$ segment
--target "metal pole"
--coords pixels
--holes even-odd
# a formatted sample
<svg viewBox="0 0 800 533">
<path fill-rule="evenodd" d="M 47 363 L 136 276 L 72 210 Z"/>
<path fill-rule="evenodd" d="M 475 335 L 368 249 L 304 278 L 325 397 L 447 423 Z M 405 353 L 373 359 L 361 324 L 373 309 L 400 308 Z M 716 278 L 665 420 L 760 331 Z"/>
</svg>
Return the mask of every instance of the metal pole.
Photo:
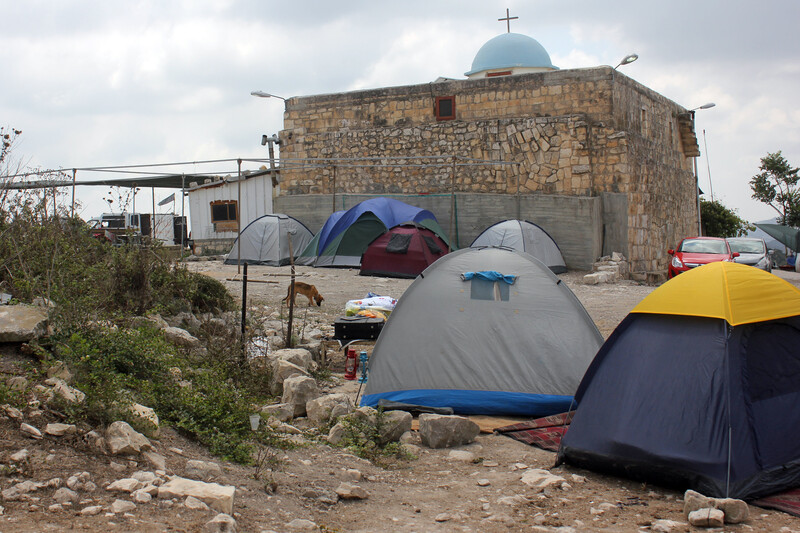
<svg viewBox="0 0 800 533">
<path fill-rule="evenodd" d="M 237 211 L 236 215 L 237 219 L 237 273 L 241 273 L 241 242 L 240 240 L 241 232 L 241 166 L 242 160 L 238 158 L 237 163 L 238 167 L 237 178 L 238 199 L 237 202 Z"/>
<path fill-rule="evenodd" d="M 698 237 L 702 235 L 701 209 L 701 202 L 700 195 L 699 180 L 697 172 L 697 157 L 693 157 L 693 166 L 695 181 L 696 190 L 697 206 Z"/>
<path fill-rule="evenodd" d="M 454 237 L 455 233 L 454 229 L 455 223 L 455 185 L 456 163 L 456 157 L 454 154 L 452 157 L 451 186 L 450 211 L 450 238 L 448 244 L 448 252 L 452 251 L 452 247 L 451 243 Z"/>
<path fill-rule="evenodd" d="M 336 211 L 336 165 L 333 165 L 332 184 L 331 188 L 332 192 L 332 213 Z"/>
<path fill-rule="evenodd" d="M 185 188 L 185 174 L 182 174 L 182 179 L 181 196 L 182 200 L 181 217 L 181 247 L 180 256 L 182 259 L 185 246 L 185 236 L 186 232 L 185 227 Z"/>
<path fill-rule="evenodd" d="M 72 171 L 73 175 L 72 184 L 72 190 L 71 213 L 71 218 L 74 218 L 75 214 L 75 200 L 76 178 L 76 169 L 73 168 Z"/>
<path fill-rule="evenodd" d="M 152 208 L 151 223 L 151 238 L 154 244 L 156 237 L 156 214 L 155 191 L 155 187 L 151 187 Z M 173 245 L 174 243 L 174 237 L 173 239 Z M 173 226 L 174 228 L 174 221 Z"/>
<path fill-rule="evenodd" d="M 698 236 L 702 236 L 701 208 L 699 180 L 697 169 L 697 156 L 693 156 L 693 169 L 695 180 L 697 207 Z M 691 111 L 692 131 L 695 132 L 695 111 Z"/>
<path fill-rule="evenodd" d="M 247 275 L 247 264 L 245 264 L 243 272 L 242 289 L 242 309 L 241 330 L 242 352 L 242 358 L 243 362 L 247 362 L 246 345 L 246 326 L 247 304 L 247 286 L 248 282 Z"/>
<path fill-rule="evenodd" d="M 293 348 L 292 332 L 294 304 L 296 296 L 295 291 L 295 267 L 293 250 L 293 246 L 291 238 L 291 234 L 287 232 L 287 236 L 290 254 L 289 253 L 291 269 L 290 287 L 289 294 L 290 296 L 288 306 L 289 304 L 289 310 L 287 330 L 286 347 L 289 348 Z"/>
</svg>

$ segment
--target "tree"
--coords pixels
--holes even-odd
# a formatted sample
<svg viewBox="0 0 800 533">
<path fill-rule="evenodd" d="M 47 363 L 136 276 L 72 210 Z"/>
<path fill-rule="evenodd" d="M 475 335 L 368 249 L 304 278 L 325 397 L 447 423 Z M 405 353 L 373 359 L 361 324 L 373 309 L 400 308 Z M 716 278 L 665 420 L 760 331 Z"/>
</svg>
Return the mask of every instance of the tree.
<svg viewBox="0 0 800 533">
<path fill-rule="evenodd" d="M 726 207 L 718 201 L 709 201 L 701 198 L 701 219 L 703 235 L 713 237 L 733 237 L 745 235 L 749 231 L 753 231 L 755 227 L 742 219 L 737 215 L 735 211 Z"/>
<path fill-rule="evenodd" d="M 750 183 L 753 198 L 772 207 L 778 213 L 777 224 L 795 226 L 800 225 L 800 188 L 798 184 L 800 180 L 799 169 L 792 167 L 779 151 L 761 158 L 760 173 L 751 178 Z"/>
</svg>

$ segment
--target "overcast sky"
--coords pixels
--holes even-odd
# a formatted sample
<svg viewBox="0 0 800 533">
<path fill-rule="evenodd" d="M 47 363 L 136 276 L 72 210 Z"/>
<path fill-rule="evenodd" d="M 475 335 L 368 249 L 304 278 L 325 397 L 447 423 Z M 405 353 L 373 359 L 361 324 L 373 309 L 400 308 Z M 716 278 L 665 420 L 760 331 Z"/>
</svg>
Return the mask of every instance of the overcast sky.
<svg viewBox="0 0 800 533">
<path fill-rule="evenodd" d="M 702 155 L 698 161 L 701 188 L 752 222 L 774 216 L 772 209 L 751 199 L 748 181 L 757 172 L 761 156 L 780 150 L 795 167 L 800 165 L 800 40 L 797 36 L 800 2 L 793 0 L 718 0 L 661 2 L 576 0 L 438 0 L 394 2 L 358 1 L 118 0 L 0 0 L 0 124 L 23 130 L 14 155 L 31 166 L 58 168 L 267 157 L 260 135 L 277 133 L 282 127 L 282 101 L 251 97 L 250 90 L 261 90 L 286 97 L 422 83 L 444 76 L 463 79 L 481 45 L 507 29 L 498 19 L 511 9 L 511 31 L 534 37 L 547 49 L 554 64 L 563 69 L 616 64 L 629 52 L 639 53 L 639 60 L 620 69 L 629 76 L 689 109 L 713 101 L 717 107 L 697 112 L 697 129 Z M 81 214 L 85 219 L 105 211 L 104 187 L 78 193 L 85 206 Z M 158 190 L 156 201 L 169 194 Z M 186 172 L 207 170 L 190 166 Z M 99 178 L 86 173 L 78 179 Z"/>
</svg>

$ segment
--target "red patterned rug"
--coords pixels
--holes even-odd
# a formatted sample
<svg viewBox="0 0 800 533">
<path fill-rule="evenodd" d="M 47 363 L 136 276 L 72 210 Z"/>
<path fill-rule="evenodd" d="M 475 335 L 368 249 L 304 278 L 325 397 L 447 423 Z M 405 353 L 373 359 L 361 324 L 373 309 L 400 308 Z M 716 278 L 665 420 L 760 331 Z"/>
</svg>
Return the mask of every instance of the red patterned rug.
<svg viewBox="0 0 800 533">
<path fill-rule="evenodd" d="M 553 415 L 526 422 L 514 424 L 495 429 L 496 432 L 507 436 L 519 441 L 542 448 L 549 451 L 558 451 L 562 437 L 566 432 L 571 421 L 574 415 L 575 411 Z"/>
<path fill-rule="evenodd" d="M 778 494 L 752 501 L 751 504 L 761 507 L 775 509 L 800 517 L 800 489 L 794 489 Z"/>
</svg>

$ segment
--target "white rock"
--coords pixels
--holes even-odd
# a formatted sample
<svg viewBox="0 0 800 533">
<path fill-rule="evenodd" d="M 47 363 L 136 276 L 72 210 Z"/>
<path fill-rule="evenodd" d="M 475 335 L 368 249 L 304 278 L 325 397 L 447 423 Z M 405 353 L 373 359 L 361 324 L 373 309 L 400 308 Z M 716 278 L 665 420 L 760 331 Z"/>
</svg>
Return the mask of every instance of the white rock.
<svg viewBox="0 0 800 533">
<path fill-rule="evenodd" d="M 115 514 L 124 513 L 132 511 L 136 509 L 136 505 L 132 502 L 127 500 L 117 499 L 112 503 L 111 507 L 111 511 Z"/>
<path fill-rule="evenodd" d="M 53 423 L 49 423 L 45 428 L 45 433 L 49 435 L 56 436 L 62 436 L 74 434 L 77 432 L 77 427 L 71 424 Z"/>
<path fill-rule="evenodd" d="M 671 520 L 661 519 L 653 522 L 650 527 L 651 531 L 658 533 L 671 533 L 675 529 L 679 527 L 684 527 L 688 524 L 681 522 Z"/>
<path fill-rule="evenodd" d="M 94 516 L 100 514 L 103 510 L 102 506 L 96 505 L 94 506 L 89 506 L 84 508 L 79 512 L 83 516 Z"/>
<path fill-rule="evenodd" d="M 132 478 L 123 478 L 112 483 L 105 489 L 112 492 L 121 492 L 130 493 L 142 487 L 144 485 L 139 481 Z"/>
<path fill-rule="evenodd" d="M 477 485 L 483 487 L 485 487 L 491 485 L 491 483 L 489 479 L 484 479 L 486 478 L 477 480 Z"/>
<path fill-rule="evenodd" d="M 136 503 L 147 503 L 152 500 L 152 496 L 146 490 L 140 489 L 131 493 L 132 500 Z"/>
<path fill-rule="evenodd" d="M 232 512 L 235 487 L 231 486 L 225 486 L 214 483 L 207 483 L 199 481 L 187 479 L 176 476 L 169 481 L 158 488 L 158 497 L 161 499 L 184 498 L 186 496 L 194 496 L 216 510 L 223 513 L 228 514 Z"/>
<path fill-rule="evenodd" d="M 367 499 L 369 495 L 366 490 L 359 486 L 346 483 L 342 483 L 337 487 L 336 492 L 340 498 L 347 500 L 360 500 Z"/>
<path fill-rule="evenodd" d="M 453 450 L 448 453 L 447 460 L 469 463 L 473 463 L 476 457 L 474 453 L 468 451 L 458 450 Z"/>
<path fill-rule="evenodd" d="M 217 515 L 210 521 L 205 524 L 204 529 L 207 533 L 236 533 L 236 522 L 234 518 L 227 514 L 221 513 Z"/>
<path fill-rule="evenodd" d="M 498 498 L 497 503 L 503 505 L 515 507 L 528 504 L 529 502 L 528 498 L 522 495 L 515 495 L 511 496 L 506 496 Z"/>
<path fill-rule="evenodd" d="M 152 449 L 152 445 L 148 439 L 142 434 L 137 432 L 127 423 L 123 421 L 116 421 L 107 428 L 105 436 L 109 450 L 113 455 L 124 454 L 137 454 L 143 451 Z"/>
<path fill-rule="evenodd" d="M 135 416 L 148 424 L 150 428 L 147 433 L 154 437 L 158 437 L 160 431 L 159 420 L 158 416 L 152 408 L 136 403 L 130 405 L 130 412 Z"/>
<path fill-rule="evenodd" d="M 67 503 L 65 502 L 77 503 L 79 499 L 78 493 L 68 488 L 60 488 L 53 494 L 53 499 L 60 504 Z"/>
<path fill-rule="evenodd" d="M 186 462 L 185 475 L 188 478 L 206 481 L 219 478 L 223 475 L 223 471 L 218 463 L 198 460 L 190 460 Z"/>
<path fill-rule="evenodd" d="M 688 520 L 691 525 L 697 527 L 723 527 L 725 514 L 721 510 L 712 508 L 704 508 L 689 513 Z"/>
<path fill-rule="evenodd" d="M 20 428 L 21 432 L 32 438 L 37 439 L 37 440 L 42 439 L 42 433 L 36 428 L 26 423 L 21 423 Z"/>
<path fill-rule="evenodd" d="M 558 488 L 566 481 L 563 477 L 554 475 L 546 470 L 540 469 L 528 469 L 523 475 L 521 479 L 522 483 L 534 488 L 541 490 L 548 488 Z"/>
<path fill-rule="evenodd" d="M 184 502 L 184 506 L 189 509 L 194 510 L 208 510 L 209 508 L 205 503 L 198 499 L 192 496 L 187 496 Z"/>
<path fill-rule="evenodd" d="M 9 388 L 16 391 L 24 391 L 28 386 L 28 380 L 23 376 L 14 376 L 7 380 L 6 383 Z"/>
<path fill-rule="evenodd" d="M 178 346 L 189 348 L 198 348 L 202 346 L 201 342 L 187 331 L 177 327 L 167 327 L 162 330 L 165 338 L 169 342 Z"/>
<path fill-rule="evenodd" d="M 306 519 L 294 519 L 285 525 L 286 527 L 294 531 L 317 531 L 320 527 L 315 523 Z"/>
<path fill-rule="evenodd" d="M 161 455 L 151 450 L 146 450 L 141 453 L 141 457 L 146 461 L 156 470 L 166 470 L 166 459 Z"/>
<path fill-rule="evenodd" d="M 130 477 L 139 481 L 143 484 L 160 484 L 161 479 L 155 473 L 147 471 L 138 471 L 133 473 Z"/>
<path fill-rule="evenodd" d="M 26 461 L 30 457 L 30 452 L 26 449 L 22 449 L 15 453 L 10 456 L 10 460 L 17 463 Z"/>
<path fill-rule="evenodd" d="M 361 481 L 363 477 L 361 472 L 356 469 L 347 469 L 345 472 L 345 477 L 348 481 L 357 482 Z"/>
<path fill-rule="evenodd" d="M 85 394 L 79 390 L 70 386 L 62 379 L 53 377 L 45 380 L 45 384 L 49 385 L 52 387 L 54 394 L 60 397 L 69 403 L 82 403 L 85 399 Z"/>
</svg>

